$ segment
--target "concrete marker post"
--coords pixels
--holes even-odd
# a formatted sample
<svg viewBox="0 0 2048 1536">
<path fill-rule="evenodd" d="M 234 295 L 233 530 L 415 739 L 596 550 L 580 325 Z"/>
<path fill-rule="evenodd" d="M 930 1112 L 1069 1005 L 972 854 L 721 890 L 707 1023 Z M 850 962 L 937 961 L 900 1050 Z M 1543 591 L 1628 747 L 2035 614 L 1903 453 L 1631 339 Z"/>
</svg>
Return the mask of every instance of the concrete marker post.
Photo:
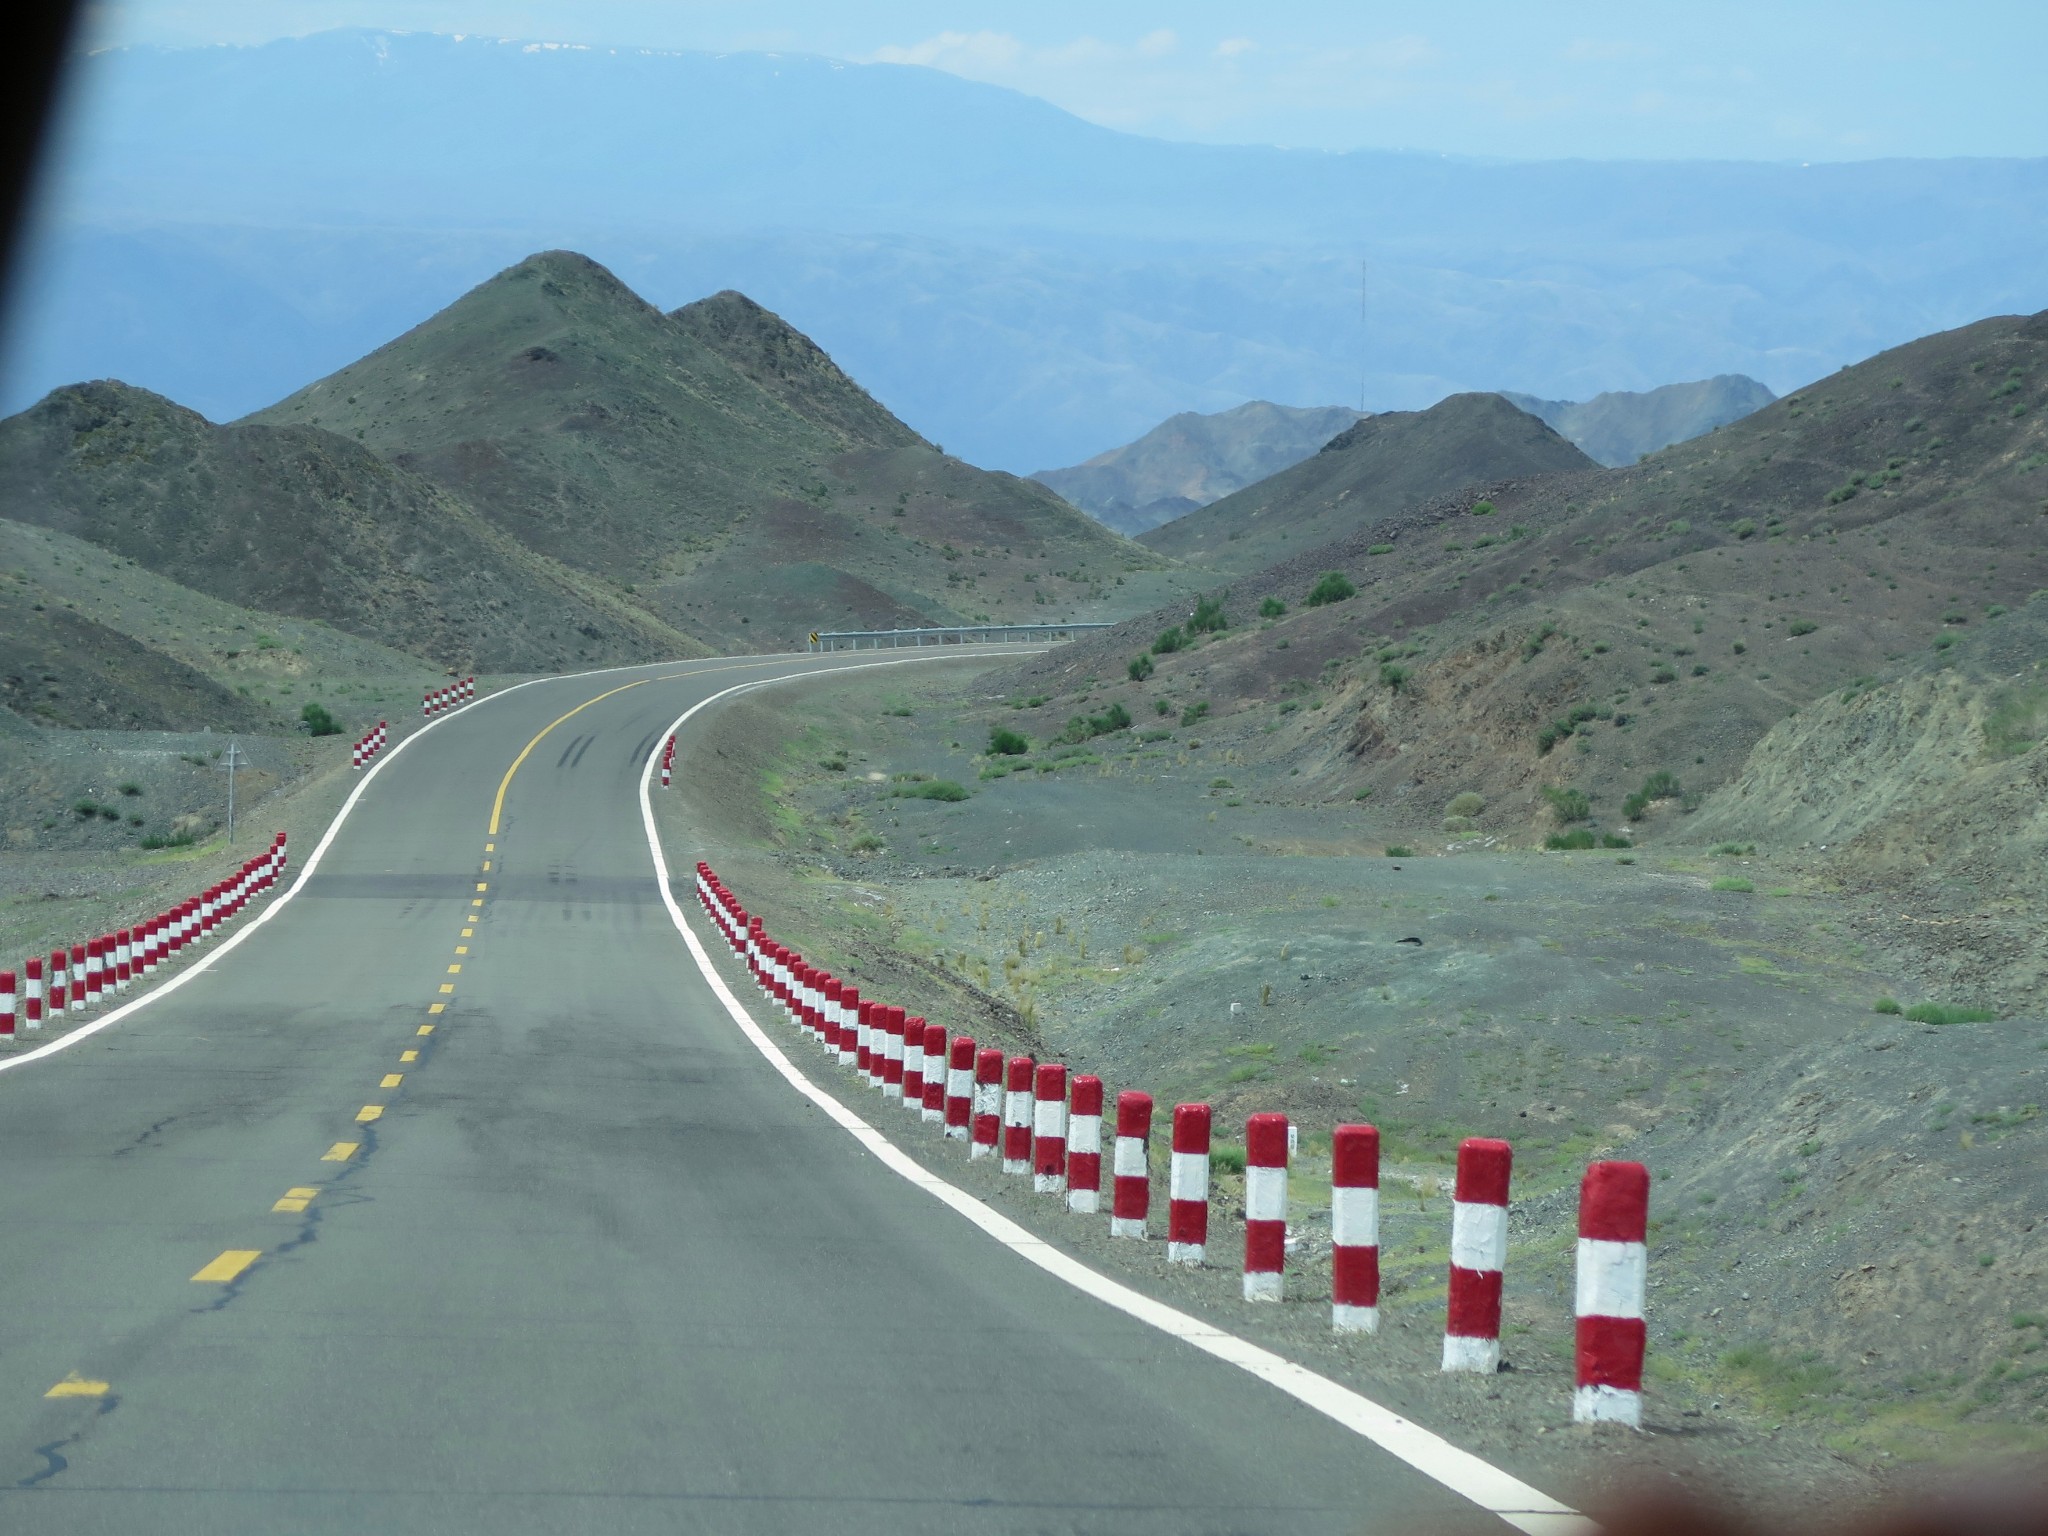
<svg viewBox="0 0 2048 1536">
<path fill-rule="evenodd" d="M 948 1068 L 948 1042 L 944 1026 L 927 1023 L 924 1032 L 924 1082 L 920 1119 L 926 1123 L 945 1124 Z"/>
<path fill-rule="evenodd" d="M 17 979 L 14 970 L 0 970 L 0 1037 L 12 1038 L 16 1035 L 17 1019 Z"/>
<path fill-rule="evenodd" d="M 1507 1215 L 1512 1159 L 1510 1143 L 1495 1138 L 1467 1138 L 1459 1147 L 1454 1198 L 1446 1326 L 1441 1367 L 1444 1372 L 1494 1373 L 1499 1369 L 1502 1283 L 1507 1239 Z"/>
<path fill-rule="evenodd" d="M 920 1016 L 910 1016 L 905 1019 L 903 1042 L 903 1064 L 901 1084 L 901 1099 L 906 1109 L 921 1116 L 924 1096 L 924 1037 L 927 1021 Z"/>
<path fill-rule="evenodd" d="M 956 1035 L 950 1043 L 944 1091 L 944 1115 L 946 1139 L 966 1140 L 970 1137 L 974 1087 L 974 1066 L 978 1044 L 972 1036 Z"/>
<path fill-rule="evenodd" d="M 1337 1126 L 1332 1137 L 1333 1188 L 1332 1195 L 1332 1331 L 1376 1333 L 1379 1286 L 1378 1210 L 1380 1143 L 1378 1130 L 1369 1124 L 1350 1124 Z"/>
<path fill-rule="evenodd" d="M 38 955 L 29 957 L 24 963 L 24 1008 L 23 1027 L 26 1032 L 36 1032 L 42 1027 L 44 996 L 43 958 Z"/>
<path fill-rule="evenodd" d="M 901 1101 L 903 1094 L 905 1009 L 897 1005 L 888 1005 L 884 1012 L 882 1045 L 884 1053 L 881 1086 L 885 1098 Z"/>
<path fill-rule="evenodd" d="M 1248 1117 L 1246 1128 L 1245 1251 L 1242 1291 L 1245 1301 L 1277 1301 L 1283 1300 L 1289 1147 L 1289 1121 L 1283 1113 L 1257 1113 Z"/>
<path fill-rule="evenodd" d="M 1033 1189 L 1036 1194 L 1065 1195 L 1067 1186 L 1067 1068 L 1061 1063 L 1042 1063 L 1036 1067 L 1034 1088 L 1032 1154 Z"/>
<path fill-rule="evenodd" d="M 1210 1104 L 1179 1104 L 1174 1109 L 1169 1184 L 1168 1261 L 1200 1266 L 1205 1262 L 1208 1210 L 1212 1117 Z"/>
<path fill-rule="evenodd" d="M 1003 1107 L 1005 1060 L 1003 1052 L 997 1047 L 983 1047 L 977 1052 L 972 1106 L 970 1160 L 991 1156 L 997 1153 Z"/>
<path fill-rule="evenodd" d="M 1150 1177 L 1148 1150 L 1154 1101 L 1148 1093 L 1126 1089 L 1117 1096 L 1116 1132 L 1113 1150 L 1111 1236 L 1143 1240 L 1148 1237 Z"/>
<path fill-rule="evenodd" d="M 132 941 L 133 929 L 123 928 L 115 932 L 115 989 L 123 993 L 129 989 L 132 977 Z"/>
<path fill-rule="evenodd" d="M 1099 1209 L 1101 1173 L 1101 1142 L 1104 1089 L 1100 1076 L 1081 1074 L 1072 1079 L 1066 1136 L 1067 1156 L 1067 1209 L 1080 1214 L 1096 1214 Z"/>
<path fill-rule="evenodd" d="M 838 1044 L 837 1061 L 843 1067 L 858 1067 L 864 1005 L 858 989 L 842 982 L 841 1001 L 841 1027 Z"/>
<path fill-rule="evenodd" d="M 105 953 L 107 942 L 104 937 L 94 937 L 86 943 L 86 957 L 85 996 L 88 1008 L 98 1006 L 102 1000 L 105 984 Z"/>
<path fill-rule="evenodd" d="M 62 950 L 53 950 L 50 956 L 50 1013 L 53 1020 L 67 1012 L 68 1006 L 68 954 Z"/>
<path fill-rule="evenodd" d="M 1636 1162 L 1608 1161 L 1590 1164 L 1582 1181 L 1576 1262 L 1575 1423 L 1613 1422 L 1640 1429 L 1642 1422 L 1642 1383 L 1646 1344 L 1645 1308 L 1650 1174 L 1644 1165 Z"/>
<path fill-rule="evenodd" d="M 1003 1173 L 1021 1176 L 1032 1172 L 1030 1156 L 1031 1144 L 1033 1059 L 1027 1056 L 1013 1056 L 1007 1063 L 1003 1112 Z"/>
<path fill-rule="evenodd" d="M 87 946 L 81 942 L 70 945 L 69 963 L 70 997 L 69 1012 L 82 1015 L 87 1009 Z"/>
</svg>

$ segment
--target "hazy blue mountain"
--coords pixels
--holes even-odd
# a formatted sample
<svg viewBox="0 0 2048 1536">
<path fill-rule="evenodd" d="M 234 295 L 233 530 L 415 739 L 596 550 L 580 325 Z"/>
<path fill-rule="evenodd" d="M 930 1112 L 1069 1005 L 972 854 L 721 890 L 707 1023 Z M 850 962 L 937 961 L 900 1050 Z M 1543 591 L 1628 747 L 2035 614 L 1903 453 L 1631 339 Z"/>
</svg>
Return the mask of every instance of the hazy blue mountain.
<svg viewBox="0 0 2048 1536">
<path fill-rule="evenodd" d="M 1480 162 L 1425 155 L 1172 144 L 1095 127 L 1036 100 L 932 71 L 789 56 L 557 49 L 487 39 L 338 31 L 254 48 L 116 50 L 83 61 L 46 233 L 29 254 L 1 409 L 83 376 L 117 375 L 228 418 L 262 406 L 405 329 L 532 249 L 569 245 L 592 254 L 661 306 L 740 287 L 814 337 L 906 422 L 958 454 L 1009 469 L 1073 463 L 1180 410 L 1217 411 L 1251 398 L 1350 400 L 1399 409 L 1512 380 L 1542 398 L 1569 399 L 1739 371 L 1782 391 L 1887 345 L 1987 314 L 2048 305 L 2048 161 L 1871 162 L 1833 165 Z M 1360 260 L 1371 260 L 1364 327 L 1360 323 Z"/>
<path fill-rule="evenodd" d="M 1611 391 L 1584 402 L 1546 400 L 1505 390 L 1502 396 L 1526 412 L 1538 416 L 1595 460 L 1610 467 L 1626 466 L 1672 443 L 1685 441 L 1741 418 L 1778 398 L 1767 386 L 1743 375 L 1722 375 L 1711 379 L 1668 385 L 1645 392 Z"/>
<path fill-rule="evenodd" d="M 1133 537 L 1309 458 L 1361 416 L 1349 407 L 1292 407 L 1254 400 L 1226 411 L 1208 414 L 1180 412 L 1134 441 L 1099 454 L 1074 467 L 1036 472 L 1031 476 L 1107 526 Z"/>
</svg>

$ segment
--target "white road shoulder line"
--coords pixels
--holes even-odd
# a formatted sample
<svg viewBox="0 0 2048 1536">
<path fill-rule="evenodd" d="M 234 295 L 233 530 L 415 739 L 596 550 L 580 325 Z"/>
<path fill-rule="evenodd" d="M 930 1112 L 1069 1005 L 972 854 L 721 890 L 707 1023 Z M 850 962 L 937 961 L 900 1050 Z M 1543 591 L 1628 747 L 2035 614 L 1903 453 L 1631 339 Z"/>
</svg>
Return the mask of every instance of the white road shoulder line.
<svg viewBox="0 0 2048 1536">
<path fill-rule="evenodd" d="M 671 876 L 655 823 L 649 788 L 657 757 L 650 754 L 639 781 L 639 797 L 643 823 L 663 902 L 702 976 L 746 1038 L 793 1087 L 810 1099 L 886 1167 L 944 1203 L 1023 1258 L 1093 1298 L 1266 1381 L 1529 1536 L 1582 1536 L 1597 1529 L 1583 1515 L 1500 1469 L 1353 1390 L 1095 1272 L 970 1195 L 925 1169 L 833 1096 L 817 1086 L 782 1053 L 720 976 L 671 889 Z M 712 695 L 681 714 L 669 729 L 679 731 L 698 712 L 732 695 L 813 674 L 742 683 Z"/>
</svg>

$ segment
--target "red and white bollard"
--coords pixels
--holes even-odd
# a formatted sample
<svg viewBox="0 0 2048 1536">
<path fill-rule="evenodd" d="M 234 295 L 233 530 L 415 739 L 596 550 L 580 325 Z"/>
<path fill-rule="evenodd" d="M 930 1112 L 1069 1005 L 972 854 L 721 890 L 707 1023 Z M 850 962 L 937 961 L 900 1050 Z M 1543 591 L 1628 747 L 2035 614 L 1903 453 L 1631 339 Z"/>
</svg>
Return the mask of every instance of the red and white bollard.
<svg viewBox="0 0 2048 1536">
<path fill-rule="evenodd" d="M 53 1019 L 65 1013 L 68 1007 L 68 956 L 64 950 L 54 950 L 50 957 L 50 990 L 49 999 L 50 1013 Z"/>
<path fill-rule="evenodd" d="M 132 930 L 124 928 L 118 930 L 114 936 L 115 948 L 115 989 L 124 993 L 130 987 L 132 966 Z"/>
<path fill-rule="evenodd" d="M 904 1050 L 906 1011 L 901 1006 L 889 1005 L 883 1026 L 884 1036 L 883 1043 L 885 1054 L 881 1087 L 886 1098 L 901 1100 L 903 1094 Z"/>
<path fill-rule="evenodd" d="M 1169 1208 L 1168 1261 L 1196 1265 L 1205 1263 L 1211 1140 L 1211 1107 L 1207 1104 L 1180 1104 L 1174 1110 L 1169 1185 Z"/>
<path fill-rule="evenodd" d="M 69 978 L 70 982 L 70 997 L 69 1012 L 82 1013 L 87 1010 L 87 945 L 75 942 L 70 948 Z"/>
<path fill-rule="evenodd" d="M 1036 1067 L 1033 1112 L 1032 1164 L 1034 1193 L 1063 1195 L 1066 1190 L 1067 1070 L 1063 1063 L 1043 1063 Z"/>
<path fill-rule="evenodd" d="M 1283 1113 L 1259 1113 L 1248 1117 L 1246 1131 L 1244 1300 L 1253 1301 L 1279 1301 L 1283 1298 L 1289 1145 L 1289 1122 Z"/>
<path fill-rule="evenodd" d="M 903 1065 L 901 1083 L 901 1097 L 904 1106 L 921 1116 L 924 1096 L 924 1033 L 927 1021 L 919 1016 L 912 1016 L 905 1019 L 903 1041 Z"/>
<path fill-rule="evenodd" d="M 843 995 L 843 985 L 836 977 L 826 977 L 821 986 L 822 997 L 821 1010 L 822 1027 L 820 1039 L 823 1047 L 828 1053 L 836 1055 L 839 1047 L 840 1031 L 840 1008 Z"/>
<path fill-rule="evenodd" d="M 1023 1176 L 1031 1172 L 1030 1150 L 1031 1144 L 1033 1090 L 1033 1059 L 1027 1056 L 1014 1056 L 1008 1060 L 1003 1113 L 1003 1173 Z"/>
<path fill-rule="evenodd" d="M 103 936 L 89 940 L 86 947 L 86 969 L 85 988 L 88 1007 L 96 1007 L 101 1003 L 106 986 L 105 963 L 108 940 Z"/>
<path fill-rule="evenodd" d="M 1150 1094 L 1127 1089 L 1118 1094 L 1116 1133 L 1113 1147 L 1111 1236 L 1144 1240 L 1148 1235 L 1149 1197 L 1148 1150 L 1153 1104 Z"/>
<path fill-rule="evenodd" d="M 843 1066 L 858 1066 L 858 1044 L 861 1032 L 861 1021 L 865 1006 L 856 987 L 841 983 L 841 1026 L 838 1041 L 838 1063 Z"/>
<path fill-rule="evenodd" d="M 0 1037 L 12 1037 L 16 1034 L 17 1016 L 17 974 L 11 970 L 0 970 Z"/>
<path fill-rule="evenodd" d="M 863 999 L 858 1006 L 856 1032 L 856 1070 L 865 1082 L 872 1086 L 877 1083 L 875 1040 L 875 1012 L 878 1006 L 871 1000 Z"/>
<path fill-rule="evenodd" d="M 974 1064 L 978 1045 L 972 1036 L 956 1035 L 950 1043 L 943 1106 L 946 1139 L 966 1140 L 970 1136 L 974 1082 Z"/>
<path fill-rule="evenodd" d="M 660 768 L 661 786 L 665 789 L 670 788 L 672 784 L 672 769 L 669 761 L 664 759 Z"/>
<path fill-rule="evenodd" d="M 1101 1078 L 1090 1073 L 1073 1077 L 1066 1135 L 1067 1165 L 1067 1208 L 1075 1213 L 1094 1214 L 1099 1210 L 1101 1170 L 1101 1139 L 1104 1090 Z"/>
<path fill-rule="evenodd" d="M 947 1084 L 947 1036 L 943 1026 L 927 1023 L 924 1029 L 924 1076 L 920 1118 L 922 1122 L 943 1124 L 946 1118 L 945 1107 Z"/>
<path fill-rule="evenodd" d="M 1502 1282 L 1507 1240 L 1507 1216 L 1512 1153 L 1508 1142 L 1491 1138 L 1467 1138 L 1459 1148 L 1454 1196 L 1446 1330 L 1443 1348 L 1442 1371 L 1493 1373 L 1499 1370 Z"/>
<path fill-rule="evenodd" d="M 1576 1292 L 1576 1363 L 1573 1422 L 1617 1422 L 1639 1429 L 1642 1421 L 1642 1379 L 1646 1345 L 1645 1301 L 1647 1256 L 1646 1241 L 1650 1175 L 1644 1164 L 1609 1160 L 1589 1165 L 1581 1186 Z"/>
<path fill-rule="evenodd" d="M 25 962 L 23 1013 L 22 1025 L 25 1031 L 33 1032 L 42 1028 L 44 995 L 43 960 L 41 956 L 31 956 Z"/>
<path fill-rule="evenodd" d="M 970 1160 L 994 1155 L 998 1147 L 1003 1105 L 1005 1060 L 1003 1052 L 997 1047 L 984 1047 L 977 1053 L 971 1119 Z"/>
<path fill-rule="evenodd" d="M 1379 1284 L 1378 1203 L 1379 1187 L 1379 1132 L 1371 1125 L 1339 1125 L 1333 1133 L 1332 1268 L 1332 1315 L 1333 1331 L 1376 1333 Z"/>
</svg>

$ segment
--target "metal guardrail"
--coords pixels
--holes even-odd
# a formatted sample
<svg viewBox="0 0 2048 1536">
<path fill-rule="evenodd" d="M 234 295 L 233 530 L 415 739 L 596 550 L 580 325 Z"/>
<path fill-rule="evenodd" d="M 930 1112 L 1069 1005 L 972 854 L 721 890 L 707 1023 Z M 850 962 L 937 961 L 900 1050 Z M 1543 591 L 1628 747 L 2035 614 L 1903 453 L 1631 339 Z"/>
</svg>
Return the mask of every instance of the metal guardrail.
<svg viewBox="0 0 2048 1536">
<path fill-rule="evenodd" d="M 990 624 L 914 629 L 833 632 L 811 631 L 806 649 L 811 652 L 827 652 L 839 649 L 884 648 L 917 647 L 931 645 L 1014 642 L 1023 640 L 1071 638 L 1074 633 L 1114 627 L 1109 621 L 1035 624 Z"/>
</svg>

